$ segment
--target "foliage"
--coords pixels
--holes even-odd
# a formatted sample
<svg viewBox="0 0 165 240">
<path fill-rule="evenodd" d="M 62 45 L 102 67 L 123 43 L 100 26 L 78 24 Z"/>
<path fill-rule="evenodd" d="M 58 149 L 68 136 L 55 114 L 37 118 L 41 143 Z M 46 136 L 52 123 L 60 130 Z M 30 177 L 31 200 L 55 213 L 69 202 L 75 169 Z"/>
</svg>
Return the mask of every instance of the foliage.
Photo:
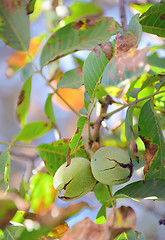
<svg viewBox="0 0 165 240">
<path fill-rule="evenodd" d="M 10 143 L 0 142 L 9 146 L 0 154 L 0 239 L 55 239 L 63 236 L 68 228 L 65 220 L 85 207 L 89 207 L 86 203 L 82 202 L 72 205 L 64 209 L 56 207 L 54 203 L 57 193 L 53 186 L 53 177 L 59 167 L 65 162 L 69 165 L 72 157 L 84 157 L 90 160 L 98 148 L 105 146 L 116 146 L 128 151 L 134 165 L 134 173 L 137 168 L 144 167 L 144 173 L 141 180 L 127 184 L 114 193 L 113 186 L 108 186 L 97 182 L 93 190 L 96 198 L 102 204 L 94 223 L 87 221 L 81 222 L 85 230 L 87 222 L 91 228 L 95 228 L 95 222 L 99 227 L 104 234 L 98 239 L 105 239 L 105 231 L 111 231 L 111 239 L 145 239 L 141 233 L 134 231 L 135 225 L 135 214 L 132 209 L 128 207 L 115 208 L 117 200 L 121 198 L 139 199 L 152 198 L 159 200 L 165 200 L 165 142 L 164 138 L 165 124 L 165 68 L 164 59 L 157 54 L 157 49 L 164 49 L 164 46 L 155 46 L 137 49 L 143 32 L 154 34 L 161 38 L 165 38 L 165 2 L 141 5 L 131 4 L 131 7 L 137 9 L 140 13 L 133 16 L 127 28 L 127 32 L 123 31 L 121 26 L 112 17 L 101 17 L 102 9 L 94 4 L 77 1 L 70 6 L 70 15 L 63 18 L 57 14 L 54 6 L 49 12 L 52 17 L 51 28 L 45 33 L 30 40 L 30 20 L 42 13 L 40 0 L 22 1 L 17 0 L 7 1 L 0 0 L 0 37 L 7 46 L 17 50 L 8 60 L 8 66 L 14 71 L 21 71 L 23 79 L 22 87 L 18 98 L 16 112 L 17 118 L 20 125 L 20 132 L 12 138 Z M 9 189 L 10 169 L 10 157 L 14 147 L 32 149 L 39 155 L 44 166 L 41 172 L 35 171 L 31 172 L 29 181 L 22 180 L 19 190 Z M 44 110 L 47 121 L 28 122 L 28 116 L 31 103 L 32 82 L 36 73 L 40 74 L 49 88 Z M 59 106 L 63 106 L 64 110 L 72 111 L 78 119 L 72 137 L 56 139 L 52 142 L 44 143 L 41 137 L 52 129 L 60 135 L 56 118 L 57 113 L 54 109 L 54 101 L 58 101 L 56 97 L 60 98 Z M 75 64 L 75 68 L 63 73 L 59 63 L 59 59 L 71 53 Z M 115 124 L 109 128 L 109 122 L 112 116 L 123 111 L 126 110 L 126 116 L 116 120 Z M 73 54 L 80 50 L 87 50 L 91 51 L 84 62 Z M 54 65 L 55 70 L 51 76 L 44 76 L 43 67 Z M 40 54 L 40 67 L 35 66 L 34 58 L 38 50 Z M 107 219 L 107 208 L 112 208 L 114 218 Z M 99 106 L 99 115 L 95 116 L 95 106 Z M 36 145 L 33 139 L 41 138 L 41 143 Z M 68 232 L 65 239 L 72 239 L 72 233 Z M 48 36 L 46 43 L 42 44 L 42 40 Z M 113 105 L 115 110 L 108 112 Z M 83 236 L 88 234 L 84 229 Z M 112 36 L 116 36 L 114 40 L 110 40 Z M 77 233 L 80 225 L 76 225 Z M 110 224 L 108 228 L 106 224 Z"/>
</svg>

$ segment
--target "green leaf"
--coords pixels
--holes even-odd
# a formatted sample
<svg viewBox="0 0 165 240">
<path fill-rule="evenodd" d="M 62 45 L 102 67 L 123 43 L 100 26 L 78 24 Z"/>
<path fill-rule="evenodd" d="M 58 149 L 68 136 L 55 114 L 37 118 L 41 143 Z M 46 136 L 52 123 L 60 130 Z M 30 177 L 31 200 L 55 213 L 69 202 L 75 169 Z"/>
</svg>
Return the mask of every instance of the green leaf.
<svg viewBox="0 0 165 240">
<path fill-rule="evenodd" d="M 98 182 L 94 187 L 94 193 L 98 201 L 103 204 L 109 199 L 109 194 L 107 186 L 103 184 Z"/>
<path fill-rule="evenodd" d="M 160 68 L 164 68 L 164 72 L 165 70 L 165 58 L 161 58 L 154 54 L 152 55 L 147 57 L 147 60 L 150 65 L 155 66 Z"/>
<path fill-rule="evenodd" d="M 102 97 L 103 97 L 107 95 L 108 95 L 108 93 L 102 84 L 99 84 L 97 87 L 96 92 L 96 96 L 99 101 Z"/>
<path fill-rule="evenodd" d="M 83 70 L 83 79 L 85 88 L 89 96 L 93 101 L 94 98 L 96 89 L 98 85 L 103 74 L 105 68 L 109 61 L 112 56 L 112 46 L 109 42 L 104 45 L 100 45 L 95 48 L 91 52 L 88 56 L 84 63 Z"/>
<path fill-rule="evenodd" d="M 95 223 L 98 224 L 102 224 L 106 222 L 106 209 L 107 205 L 105 202 L 101 207 L 96 217 Z"/>
<path fill-rule="evenodd" d="M 152 179 L 142 180 L 129 184 L 116 192 L 115 192 L 114 196 L 119 197 L 117 198 L 121 197 L 118 195 L 123 194 L 129 196 L 130 198 L 139 199 L 149 198 L 152 199 L 165 200 L 165 179 L 160 179 L 154 178 L 156 179 Z"/>
<path fill-rule="evenodd" d="M 89 3 L 80 1 L 74 1 L 76 2 L 72 2 L 74 3 L 69 7 L 71 12 L 71 16 L 65 18 L 64 20 L 65 24 L 67 24 L 74 21 L 81 19 L 85 17 L 97 16 L 101 14 L 102 14 L 102 9 L 100 7 L 93 3 Z"/>
<path fill-rule="evenodd" d="M 142 27 L 140 23 L 139 22 L 139 14 L 137 14 L 133 16 L 130 21 L 128 27 L 128 31 L 132 33 L 136 36 L 137 41 L 137 45 L 138 45 L 141 39 L 142 35 Z"/>
<path fill-rule="evenodd" d="M 53 178 L 52 176 L 45 173 L 39 173 L 31 177 L 30 182 L 30 190 L 29 188 L 30 197 L 31 209 L 36 213 L 44 212 L 45 210 L 49 208 L 50 205 L 54 203 L 55 199 L 57 193 L 53 186 Z"/>
<path fill-rule="evenodd" d="M 84 115 L 88 115 L 88 113 L 85 107 L 84 107 L 80 109 L 79 112 L 80 114 Z"/>
<path fill-rule="evenodd" d="M 138 125 L 139 133 L 140 138 L 141 138 L 145 145 L 146 150 L 145 159 L 144 171 L 145 177 L 146 179 L 153 178 L 165 178 L 165 141 L 163 135 L 162 129 L 159 118 L 157 116 L 155 110 L 154 112 L 153 104 L 151 100 L 148 100 L 143 106 L 140 113 Z"/>
<path fill-rule="evenodd" d="M 14 140 L 16 141 L 29 142 L 34 139 L 38 138 L 42 136 L 52 129 L 52 125 L 53 124 L 42 121 L 37 121 L 39 122 L 34 122 L 26 124 L 15 138 Z"/>
<path fill-rule="evenodd" d="M 21 70 L 23 80 L 25 80 L 31 77 L 32 77 L 32 76 L 34 72 L 33 66 L 31 62 L 29 62 L 22 68 L 22 72 Z"/>
<path fill-rule="evenodd" d="M 86 121 L 87 123 L 87 118 L 83 116 L 79 117 L 79 118 L 77 122 L 77 128 L 71 140 L 69 145 L 71 150 L 70 154 L 74 154 L 72 153 L 76 150 L 76 146 L 77 147 L 81 137 Z"/>
<path fill-rule="evenodd" d="M 19 192 L 20 196 L 24 199 L 27 191 L 28 189 L 28 185 L 25 181 L 23 176 L 21 183 L 20 184 Z"/>
<path fill-rule="evenodd" d="M 7 149 L 1 153 L 0 158 L 0 191 L 6 191 L 8 189 L 9 185 L 9 181 L 10 165 L 10 155 L 8 151 L 8 149 Z"/>
<path fill-rule="evenodd" d="M 53 123 L 53 124 L 56 128 L 56 119 L 55 119 L 53 107 L 52 102 L 52 95 L 54 94 L 49 94 L 45 104 L 45 112 L 47 116 L 51 123 Z"/>
<path fill-rule="evenodd" d="M 0 37 L 7 45 L 20 51 L 27 51 L 29 47 L 30 36 L 28 15 L 27 17 L 26 13 L 26 6 L 24 1 L 12 1 L 9 5 L 8 2 L 0 0 Z"/>
<path fill-rule="evenodd" d="M 69 140 L 71 139 L 63 139 L 47 144 L 40 144 L 36 149 L 36 150 L 45 163 L 46 167 L 48 171 L 51 175 L 54 175 L 58 168 L 65 162 L 66 162 L 66 156 L 68 152 L 69 144 Z M 79 146 L 73 156 L 74 157 L 83 157 L 88 158 L 87 154 L 83 145 L 80 142 Z"/>
<path fill-rule="evenodd" d="M 127 109 L 126 117 L 125 122 L 125 135 L 127 140 L 127 144 L 129 148 L 129 151 L 128 151 L 131 156 L 132 160 L 134 159 L 134 160 L 136 159 L 137 149 L 137 145 L 136 145 L 134 133 L 133 128 L 133 116 L 134 106 L 131 106 L 131 107 Z"/>
<path fill-rule="evenodd" d="M 143 13 L 147 11 L 152 5 L 153 7 L 153 4 L 152 3 L 148 3 L 140 5 L 138 4 L 139 5 L 135 4 L 131 3 L 130 5 L 129 3 L 129 6 L 135 9 L 141 13 Z"/>
<path fill-rule="evenodd" d="M 139 232 L 133 230 L 129 230 L 131 231 L 121 233 L 119 236 L 118 236 L 113 240 L 145 240 L 145 237 Z"/>
<path fill-rule="evenodd" d="M 36 0 L 30 0 L 27 5 L 26 10 L 27 10 L 27 14 L 30 14 L 34 12 L 34 8 Z"/>
<path fill-rule="evenodd" d="M 87 92 L 85 90 L 84 97 L 84 105 L 87 111 L 88 111 L 88 108 L 91 102 L 92 102 Z"/>
<path fill-rule="evenodd" d="M 161 76 L 156 75 L 154 76 L 149 76 L 143 83 L 139 91 L 139 92 L 143 90 L 145 88 L 160 80 Z"/>
<path fill-rule="evenodd" d="M 18 240 L 18 238 L 21 234 L 24 229 L 24 227 L 22 226 L 10 226 L 6 228 L 5 227 L 4 234 L 4 238 L 1 239 L 3 240 Z"/>
<path fill-rule="evenodd" d="M 15 214 L 17 210 L 17 208 L 14 202 L 10 199 L 6 199 L 1 196 L 0 203 L 0 229 L 6 228 L 5 227 L 8 223 L 9 225 L 9 222 L 13 217 Z"/>
<path fill-rule="evenodd" d="M 165 37 L 165 2 L 161 2 L 156 4 L 155 4 L 152 6 L 145 12 L 140 16 L 140 23 L 142 26 L 143 31 L 148 33 L 155 34 L 161 37 Z"/>
<path fill-rule="evenodd" d="M 57 89 L 62 88 L 68 88 L 77 89 L 81 87 L 83 83 L 82 70 L 82 68 L 78 67 L 78 68 L 71 70 L 67 72 L 63 73 L 57 84 Z"/>
<path fill-rule="evenodd" d="M 20 92 L 18 99 L 16 112 L 17 116 L 17 118 L 22 127 L 25 125 L 27 117 L 27 115 L 29 107 L 31 92 L 31 83 L 32 79 L 31 77 L 27 79 L 24 84 Z"/>
<path fill-rule="evenodd" d="M 68 53 L 79 50 L 87 50 L 93 48 L 102 42 L 103 43 L 107 42 L 110 38 L 110 37 L 116 33 L 117 23 L 111 18 L 102 17 L 100 18 L 88 19 L 84 19 L 80 21 L 71 23 L 58 30 L 49 38 L 44 47 L 42 51 L 40 62 L 42 67 L 43 66 L 54 60 L 58 59 Z"/>
</svg>

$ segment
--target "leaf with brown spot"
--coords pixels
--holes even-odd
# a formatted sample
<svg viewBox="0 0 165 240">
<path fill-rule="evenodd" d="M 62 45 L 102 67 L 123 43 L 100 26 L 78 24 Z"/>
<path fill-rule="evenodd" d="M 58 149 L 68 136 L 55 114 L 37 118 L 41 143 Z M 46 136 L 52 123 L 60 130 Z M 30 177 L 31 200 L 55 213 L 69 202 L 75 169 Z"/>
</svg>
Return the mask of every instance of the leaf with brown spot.
<svg viewBox="0 0 165 240">
<path fill-rule="evenodd" d="M 145 69 L 146 63 L 146 54 L 148 53 L 149 49 L 147 46 L 146 48 L 139 50 L 133 48 L 125 52 L 120 53 L 120 55 L 116 55 L 110 62 L 106 67 L 102 78 L 102 83 L 106 85 L 107 86 L 114 86 L 126 79 L 134 78 L 139 76 L 144 72 L 147 70 Z"/>
<path fill-rule="evenodd" d="M 135 35 L 131 33 L 128 32 L 124 33 L 126 32 L 120 33 L 119 31 L 116 35 L 115 50 L 115 55 L 119 55 L 128 51 L 132 48 L 136 48 L 137 46 L 137 40 Z"/>
<path fill-rule="evenodd" d="M 20 92 L 18 99 L 16 112 L 17 116 L 17 118 L 22 128 L 26 122 L 26 120 L 28 112 L 30 102 L 31 90 L 31 83 L 32 79 L 31 77 L 27 79 L 23 85 L 23 86 Z"/>
<path fill-rule="evenodd" d="M 165 179 L 147 179 L 146 181 L 142 180 L 131 183 L 117 191 L 114 193 L 115 198 L 126 198 L 124 197 L 135 199 L 153 198 L 153 200 L 165 200 Z"/>
<path fill-rule="evenodd" d="M 110 233 L 109 229 L 106 224 L 102 224 L 100 225 L 96 224 L 89 219 L 90 218 L 86 218 L 80 222 L 76 224 L 64 234 L 64 236 L 60 239 L 63 240 L 74 240 L 72 239 L 81 240 L 87 239 L 90 240 L 109 240 L 110 238 Z"/>
<path fill-rule="evenodd" d="M 34 139 L 38 138 L 42 136 L 52 129 L 53 126 L 52 123 L 48 123 L 43 121 L 39 121 L 35 122 L 32 122 L 27 124 L 23 126 L 22 130 L 14 137 L 15 141 L 29 142 Z"/>
<path fill-rule="evenodd" d="M 4 1 L 0 1 L 0 21 L 1 25 L 0 32 L 0 37 L 6 44 L 15 49 L 21 51 L 27 51 L 29 47 L 30 34 L 29 27 L 29 20 L 27 15 L 26 14 L 26 5 L 25 1 L 15 0 L 17 1 L 6 0 Z"/>
<path fill-rule="evenodd" d="M 37 148 L 36 146 L 36 150 L 42 159 L 46 160 L 46 168 L 51 175 L 54 175 L 58 168 L 65 162 L 66 162 L 66 158 L 68 153 L 68 150 L 70 142 L 68 139 L 62 139 L 52 143 L 46 144 L 40 144 Z M 81 148 L 82 146 L 83 145 L 81 139 L 78 147 L 72 156 L 73 157 L 83 157 L 88 158 L 88 156 L 85 150 Z"/>
<path fill-rule="evenodd" d="M 163 160 L 165 159 L 165 141 L 163 136 L 161 124 L 159 119 L 153 107 L 153 104 L 151 100 L 148 100 L 143 106 L 140 113 L 138 125 L 139 127 L 139 135 L 143 142 L 144 142 L 146 150 L 145 155 L 145 160 L 144 171 L 145 177 L 146 179 L 153 178 L 165 178 L 165 168 Z"/>
<path fill-rule="evenodd" d="M 54 61 L 68 53 L 80 50 L 87 50 L 93 48 L 99 44 L 101 43 L 104 44 L 108 41 L 109 41 L 110 37 L 116 33 L 116 29 L 119 28 L 118 24 L 112 18 L 100 17 L 101 18 L 84 19 L 80 21 L 67 24 L 67 25 L 62 28 L 58 29 L 48 40 L 43 49 L 42 52 L 40 60 L 41 66 L 43 66 L 47 64 L 52 61 Z M 65 34 L 65 38 L 63 37 Z M 59 40 L 61 41 L 59 44 Z M 54 49 L 53 53 L 52 49 Z M 58 52 L 60 49 L 60 53 Z"/>
<path fill-rule="evenodd" d="M 53 184 L 53 177 L 45 173 L 39 173 L 37 174 L 32 176 L 30 180 L 30 187 L 29 192 L 30 198 L 31 208 L 34 212 L 35 213 L 40 213 L 45 212 L 53 203 L 54 205 L 55 198 L 57 194 L 57 191 L 54 189 Z"/>
<path fill-rule="evenodd" d="M 111 231 L 111 236 L 110 240 L 112 240 L 116 237 L 123 232 L 126 232 L 130 230 L 130 229 L 134 229 L 136 226 L 136 215 L 133 209 L 130 207 L 121 206 L 120 208 L 113 208 L 111 212 L 108 221 L 107 219 L 107 223 Z"/>
<path fill-rule="evenodd" d="M 73 154 L 77 147 L 81 137 L 86 121 L 87 123 L 87 118 L 83 116 L 79 117 L 79 118 L 77 122 L 77 128 L 71 140 L 69 145 L 71 150 L 70 154 Z"/>
</svg>

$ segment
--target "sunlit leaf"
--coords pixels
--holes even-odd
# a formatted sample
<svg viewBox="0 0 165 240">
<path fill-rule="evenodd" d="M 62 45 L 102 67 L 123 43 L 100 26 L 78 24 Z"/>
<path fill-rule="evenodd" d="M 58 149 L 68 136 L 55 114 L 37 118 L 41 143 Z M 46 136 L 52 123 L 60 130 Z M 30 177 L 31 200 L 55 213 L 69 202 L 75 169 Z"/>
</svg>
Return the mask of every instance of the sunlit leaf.
<svg viewBox="0 0 165 240">
<path fill-rule="evenodd" d="M 142 5 L 138 4 L 139 5 L 135 4 L 132 3 L 128 5 L 141 13 L 143 13 L 147 11 L 152 5 L 153 7 L 153 4 L 152 3 L 140 4 Z"/>
<path fill-rule="evenodd" d="M 8 189 L 9 185 L 9 180 L 10 164 L 10 155 L 8 151 L 8 149 L 7 149 L 1 153 L 0 158 L 0 191 L 6 191 Z"/>
<path fill-rule="evenodd" d="M 72 5 L 69 8 L 71 12 L 70 16 L 65 18 L 63 21 L 67 24 L 74 21 L 78 20 L 85 17 L 97 16 L 102 14 L 102 9 L 98 6 L 92 2 L 86 2 L 78 1 L 74 1 Z"/>
<path fill-rule="evenodd" d="M 29 188 L 30 198 L 31 208 L 35 213 L 39 213 L 43 212 L 47 209 L 48 209 L 50 205 L 54 203 L 57 192 L 54 188 L 53 185 L 53 178 L 52 176 L 45 173 L 39 173 L 31 177 L 30 182 L 30 190 Z"/>
<path fill-rule="evenodd" d="M 20 92 L 18 99 L 16 112 L 17 116 L 17 118 L 22 127 L 25 125 L 28 112 L 30 100 L 31 90 L 31 82 L 32 78 L 31 77 L 27 79 L 24 84 Z"/>
<path fill-rule="evenodd" d="M 4 1 L 0 0 L 0 37 L 6 44 L 15 49 L 21 51 L 27 51 L 29 47 L 30 34 L 29 29 L 29 24 L 28 17 L 26 14 L 26 6 L 24 1 L 17 1 L 19 0 L 8 2 L 9 1 Z"/>
<path fill-rule="evenodd" d="M 79 118 L 77 122 L 77 128 L 71 140 L 69 145 L 71 150 L 70 154 L 74 154 L 73 153 L 78 145 L 79 142 L 84 128 L 86 121 L 87 123 L 87 118 L 83 116 L 79 117 Z"/>
<path fill-rule="evenodd" d="M 106 209 L 107 205 L 105 202 L 101 207 L 96 217 L 95 223 L 100 224 L 102 224 L 106 222 Z"/>
<path fill-rule="evenodd" d="M 155 111 L 154 112 L 153 104 L 151 100 L 148 100 L 143 106 L 140 113 L 138 125 L 139 131 L 139 135 L 143 142 L 144 142 L 146 151 L 145 154 L 145 160 L 144 171 L 145 177 L 146 179 L 155 178 L 165 178 L 165 142 L 160 121 Z"/>
<path fill-rule="evenodd" d="M 131 231 L 121 233 L 119 236 L 114 239 L 115 240 L 145 240 L 145 237 L 139 232 L 133 230 L 129 230 Z"/>
<path fill-rule="evenodd" d="M 98 45 L 98 44 L 103 43 L 103 44 L 109 40 L 111 36 L 115 34 L 117 26 L 115 21 L 111 18 L 102 17 L 100 18 L 84 19 L 77 22 L 70 23 L 62 28 L 58 30 L 49 38 L 42 51 L 40 62 L 42 67 L 50 62 L 55 60 L 71 52 L 79 50 L 87 50 L 93 48 Z"/>
<path fill-rule="evenodd" d="M 95 48 L 91 52 L 87 58 L 84 63 L 83 70 L 83 78 L 84 84 L 86 91 L 91 99 L 93 100 L 96 89 L 103 74 L 105 68 L 112 56 L 112 46 L 110 42 L 109 42 L 104 45 L 101 44 L 99 45 Z"/>
<path fill-rule="evenodd" d="M 52 129 L 52 125 L 53 124 L 42 121 L 38 121 L 40 122 L 35 122 L 29 123 L 25 125 L 24 126 L 17 136 L 16 135 L 14 141 L 30 142 L 32 140 L 36 138 L 38 138 L 42 136 Z"/>
<path fill-rule="evenodd" d="M 143 31 L 148 33 L 155 34 L 161 37 L 165 37 L 165 2 L 162 1 L 162 2 L 155 4 L 152 6 L 145 12 L 140 16 L 140 23 L 142 26 Z"/>
</svg>

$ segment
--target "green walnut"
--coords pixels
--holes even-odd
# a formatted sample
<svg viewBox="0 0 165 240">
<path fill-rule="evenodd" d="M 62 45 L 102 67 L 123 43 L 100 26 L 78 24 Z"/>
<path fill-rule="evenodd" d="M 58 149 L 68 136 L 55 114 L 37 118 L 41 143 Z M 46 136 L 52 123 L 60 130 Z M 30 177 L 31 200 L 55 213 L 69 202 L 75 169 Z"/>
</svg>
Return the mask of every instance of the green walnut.
<svg viewBox="0 0 165 240">
<path fill-rule="evenodd" d="M 100 182 L 107 185 L 116 185 L 121 184 L 126 182 L 130 179 L 132 175 L 133 167 L 132 161 L 130 157 L 127 152 L 119 148 L 111 146 L 106 146 L 108 147 L 103 147 L 96 151 L 92 158 L 91 163 L 91 167 L 93 176 Z"/>
<path fill-rule="evenodd" d="M 89 160 L 86 159 L 81 157 L 76 157 L 78 158 L 73 158 L 70 165 L 68 167 L 66 162 L 59 168 L 55 174 L 53 182 L 53 184 L 56 190 L 63 190 L 65 191 L 62 195 L 62 191 L 60 195 L 59 196 L 60 199 L 66 201 L 74 200 L 83 196 L 93 189 L 93 188 L 96 183 L 96 181 L 92 174 L 91 170 L 91 166 Z"/>
</svg>

